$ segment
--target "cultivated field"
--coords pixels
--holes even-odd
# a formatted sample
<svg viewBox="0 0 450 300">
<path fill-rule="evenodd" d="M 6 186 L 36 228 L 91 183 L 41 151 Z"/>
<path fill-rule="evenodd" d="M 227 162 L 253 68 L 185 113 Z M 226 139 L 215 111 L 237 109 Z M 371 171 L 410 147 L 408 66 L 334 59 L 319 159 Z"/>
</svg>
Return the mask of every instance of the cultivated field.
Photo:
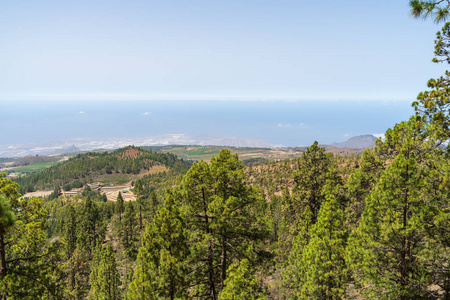
<svg viewBox="0 0 450 300">
<path fill-rule="evenodd" d="M 219 153 L 221 149 L 229 149 L 233 154 L 237 153 L 240 159 L 245 163 L 255 163 L 267 160 L 271 161 L 274 160 L 283 160 L 283 159 L 299 157 L 305 152 L 308 147 L 295 147 L 291 148 L 287 147 L 281 148 L 261 148 L 239 147 L 211 146 L 182 146 L 175 145 L 173 146 L 157 146 L 142 147 L 146 149 L 157 152 L 168 152 L 176 155 L 180 158 L 187 160 L 198 161 L 202 160 L 209 162 L 211 158 Z M 341 154 L 358 154 L 363 153 L 364 149 L 337 148 L 329 145 L 321 145 L 321 147 L 325 147 L 326 151 Z"/>
</svg>

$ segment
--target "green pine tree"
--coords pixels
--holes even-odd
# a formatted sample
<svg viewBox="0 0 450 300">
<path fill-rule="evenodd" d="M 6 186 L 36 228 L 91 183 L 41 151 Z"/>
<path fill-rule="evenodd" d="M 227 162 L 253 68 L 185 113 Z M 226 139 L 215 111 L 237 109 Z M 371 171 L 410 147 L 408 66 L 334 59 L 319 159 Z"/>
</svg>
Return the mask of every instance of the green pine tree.
<svg viewBox="0 0 450 300">
<path fill-rule="evenodd" d="M 348 198 L 348 206 L 346 209 L 347 221 L 346 226 L 348 226 L 350 231 L 357 227 L 365 207 L 365 199 L 370 193 L 373 187 L 380 176 L 384 169 L 383 162 L 385 159 L 376 154 L 374 150 L 368 149 L 363 153 L 357 169 L 354 173 L 350 175 L 345 184 L 346 191 L 346 195 Z"/>
<path fill-rule="evenodd" d="M 73 205 L 69 204 L 67 210 L 68 210 L 66 216 L 65 221 L 63 225 L 63 238 L 65 242 L 65 250 L 67 259 L 70 259 L 77 246 L 77 226 L 76 213 L 74 208 Z"/>
<path fill-rule="evenodd" d="M 134 189 L 134 192 L 136 196 L 136 202 L 138 210 L 139 216 L 139 230 L 142 231 L 144 227 L 143 218 L 144 211 L 146 210 L 146 201 L 144 198 L 144 189 L 142 183 L 140 179 L 139 178 Z"/>
<path fill-rule="evenodd" d="M 267 252 L 262 248 L 260 243 L 269 237 L 269 233 L 264 216 L 265 203 L 259 192 L 247 185 L 244 167 L 236 155 L 231 155 L 230 150 L 221 150 L 218 156 L 212 158 L 210 165 L 202 161 L 193 165 L 184 178 L 180 187 L 174 192 L 174 196 L 182 201 L 188 227 L 191 232 L 190 243 L 192 251 L 191 264 L 194 271 L 191 274 L 192 287 L 191 292 L 193 297 L 216 299 L 227 277 L 227 269 L 234 261 L 247 258 L 255 263 L 268 257 Z"/>
<path fill-rule="evenodd" d="M 9 203 L 5 195 L 0 194 L 0 261 L 1 265 L 0 276 L 3 278 L 7 276 L 8 271 L 6 251 L 5 235 L 12 229 L 16 222 L 16 218 L 14 213 L 9 206 Z"/>
<path fill-rule="evenodd" d="M 423 18 L 425 19 L 430 18 L 434 18 L 434 22 L 439 23 L 444 21 L 448 19 L 450 8 L 450 1 L 445 0 L 441 1 L 417 0 L 410 0 L 409 4 L 411 9 L 410 13 L 413 17 L 418 18 Z"/>
<path fill-rule="evenodd" d="M 347 282 L 347 267 L 345 261 L 348 232 L 345 226 L 345 216 L 342 204 L 339 200 L 339 192 L 337 188 L 332 188 L 331 185 L 324 188 L 325 199 L 320 209 L 317 222 L 313 226 L 310 231 L 310 237 L 307 245 L 301 242 L 306 240 L 297 237 L 294 241 L 293 248 L 289 259 L 290 265 L 288 276 L 290 275 L 292 284 L 291 286 L 293 299 L 342 299 L 345 293 L 345 289 Z"/>
<path fill-rule="evenodd" d="M 136 220 L 136 216 L 134 208 L 134 203 L 130 201 L 125 204 L 125 211 L 121 222 L 120 223 L 120 229 L 121 233 L 120 234 L 121 244 L 127 257 L 134 259 L 136 258 L 137 250 L 137 242 L 139 238 L 138 227 L 138 220 Z"/>
<path fill-rule="evenodd" d="M 423 189 L 421 194 L 426 207 L 421 221 L 423 224 L 426 234 L 424 238 L 426 242 L 426 246 L 417 259 L 425 266 L 428 271 L 432 281 L 430 285 L 434 287 L 426 289 L 426 292 L 430 298 L 437 299 L 450 299 L 450 270 L 448 267 L 448 262 L 450 258 L 450 233 L 448 229 L 448 224 L 450 224 L 450 187 L 449 183 L 450 173 L 450 161 L 446 155 L 433 155 L 427 162 L 428 170 L 427 175 L 424 179 Z"/>
<path fill-rule="evenodd" d="M 99 242 L 103 241 L 104 237 L 102 233 L 102 227 L 101 218 L 97 204 L 88 196 L 84 200 L 81 209 L 81 213 L 79 216 L 79 221 L 78 244 L 80 244 L 82 248 L 87 249 L 90 254 Z"/>
<path fill-rule="evenodd" d="M 327 180 L 332 180 L 339 181 L 339 177 L 336 171 L 332 172 L 328 171 L 335 165 L 331 154 L 326 154 L 324 148 L 319 147 L 317 142 L 314 142 L 301 157 L 297 161 L 297 169 L 293 176 L 295 185 L 291 196 L 285 192 L 283 196 L 282 211 L 283 215 L 282 226 L 282 231 L 279 243 L 282 247 L 283 260 L 285 261 L 290 251 L 293 239 L 299 232 L 309 228 L 316 222 L 321 203 L 324 201 L 323 188 Z M 308 234 L 308 232 L 304 232 L 303 235 Z"/>
<path fill-rule="evenodd" d="M 124 200 L 121 192 L 119 191 L 116 202 L 115 209 L 116 214 L 119 216 L 119 220 L 121 221 L 123 213 L 124 213 Z"/>
<path fill-rule="evenodd" d="M 118 272 L 116 265 L 116 260 L 115 255 L 110 244 L 103 246 L 98 246 L 95 251 L 93 257 L 90 277 L 89 278 L 90 286 L 89 299 L 98 300 L 116 300 L 121 299 L 120 282 L 120 275 Z"/>
<path fill-rule="evenodd" d="M 153 189 L 152 191 L 151 189 L 149 202 L 150 207 L 149 211 L 150 215 L 150 218 L 148 219 L 152 220 L 153 219 L 160 204 L 158 200 L 158 198 L 156 193 Z"/>
<path fill-rule="evenodd" d="M 63 275 L 61 267 L 62 261 L 62 243 L 57 240 L 49 242 L 45 232 L 45 227 L 48 213 L 43 207 L 43 200 L 38 198 L 19 199 L 18 185 L 6 178 L 4 173 L 0 173 L 0 261 L 1 265 L 0 280 L 0 294 L 3 299 L 40 299 L 44 297 L 51 299 L 57 299 L 62 297 L 62 281 Z"/>
<path fill-rule="evenodd" d="M 186 260 L 189 252 L 185 221 L 182 217 L 177 206 L 172 204 L 169 195 L 163 207 L 158 210 L 153 223 L 148 224 L 142 239 L 142 246 L 139 250 L 133 280 L 128 288 L 127 299 L 186 299 L 188 288 L 186 280 L 187 275 Z"/>
<path fill-rule="evenodd" d="M 77 247 L 72 254 L 69 260 L 65 263 L 64 268 L 67 275 L 66 279 L 65 298 L 70 299 L 76 300 L 80 300 L 85 299 L 89 291 L 89 275 L 90 271 L 89 264 L 89 255 L 87 251 Z"/>
<path fill-rule="evenodd" d="M 330 167 L 333 165 L 332 156 L 325 153 L 325 148 L 318 147 L 318 142 L 314 142 L 300 158 L 297 165 L 297 170 L 294 174 L 294 178 L 295 186 L 293 203 L 290 204 L 290 212 L 293 216 L 297 216 L 302 213 L 305 207 L 308 207 L 311 213 L 312 223 L 316 222 L 322 201 L 324 200 L 322 190 L 327 180 L 331 177 L 335 180 L 336 173 L 329 172 Z"/>
<path fill-rule="evenodd" d="M 353 233 L 350 242 L 348 260 L 353 269 L 353 276 L 360 286 L 364 294 L 372 298 L 391 299 L 409 299 L 425 297 L 430 281 L 429 272 L 418 258 L 426 247 L 424 221 L 427 217 L 429 207 L 426 201 L 426 183 L 424 179 L 428 177 L 429 171 L 426 161 L 428 155 L 426 143 L 422 134 L 424 126 L 421 117 L 412 117 L 408 122 L 404 122 L 387 131 L 385 144 L 390 148 L 392 152 L 398 153 L 392 162 L 383 173 L 368 197 L 360 223 Z"/>
<path fill-rule="evenodd" d="M 227 278 L 224 283 L 225 285 L 223 289 L 220 293 L 218 298 L 221 300 L 248 300 L 246 299 L 261 300 L 266 299 L 267 292 L 258 282 L 255 272 L 247 259 L 243 259 L 239 264 L 233 264 L 229 267 L 228 272 L 229 276 Z"/>
</svg>

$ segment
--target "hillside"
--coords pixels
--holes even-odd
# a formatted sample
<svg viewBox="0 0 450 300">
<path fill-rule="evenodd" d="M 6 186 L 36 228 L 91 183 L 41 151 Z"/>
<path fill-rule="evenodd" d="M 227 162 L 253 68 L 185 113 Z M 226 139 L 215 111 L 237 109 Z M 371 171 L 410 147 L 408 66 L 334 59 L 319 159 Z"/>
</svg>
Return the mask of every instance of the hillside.
<svg viewBox="0 0 450 300">
<path fill-rule="evenodd" d="M 55 162 L 59 160 L 60 159 L 59 157 L 51 156 L 28 156 L 20 159 L 10 164 L 10 167 L 15 167 L 24 166 L 41 163 Z"/>
<path fill-rule="evenodd" d="M 348 148 L 357 149 L 370 148 L 375 146 L 376 137 L 372 135 L 361 135 L 359 136 L 352 137 L 347 140 L 347 141 L 340 143 L 333 143 L 332 146 L 339 148 Z"/>
<path fill-rule="evenodd" d="M 244 147 L 212 146 L 214 145 L 172 145 L 168 146 L 144 146 L 142 148 L 157 152 L 165 152 L 174 154 L 178 157 L 186 160 L 197 161 L 203 160 L 208 161 L 219 153 L 221 149 L 229 149 L 233 154 L 238 153 L 239 157 L 244 163 L 248 160 L 256 160 L 262 161 L 278 158 L 287 158 L 289 150 L 285 152 L 278 149 L 268 148 Z M 290 153 L 291 157 L 295 157 L 301 155 L 301 153 Z"/>
<path fill-rule="evenodd" d="M 234 154 L 238 154 L 240 160 L 246 164 L 263 163 L 267 161 L 275 161 L 300 157 L 305 152 L 308 147 L 291 147 L 269 148 L 241 147 L 208 146 L 201 145 L 172 145 L 168 146 L 145 146 L 141 148 L 156 152 L 166 152 L 171 153 L 184 160 L 197 161 L 203 160 L 208 162 L 211 158 L 219 153 L 221 149 L 228 149 Z M 329 145 L 321 145 L 328 152 L 344 155 L 355 154 L 360 154 L 364 151 L 362 149 L 340 148 Z"/>
<path fill-rule="evenodd" d="M 239 159 L 247 164 L 263 163 L 267 161 L 275 161 L 299 157 L 306 151 L 307 146 L 291 147 L 265 148 L 251 147 L 236 147 L 205 145 L 170 145 L 166 146 L 139 146 L 143 150 L 159 153 L 162 152 L 174 154 L 180 159 L 187 161 L 198 161 L 203 160 L 208 162 L 211 158 L 219 153 L 221 149 L 228 149 L 234 154 L 239 154 Z M 0 158 L 0 172 L 6 172 L 11 177 L 15 177 L 41 171 L 69 158 L 76 154 L 67 154 L 65 155 L 56 155 L 48 156 L 44 155 L 34 156 L 28 156 L 20 158 Z M 328 152 L 345 155 L 350 154 L 358 154 L 362 153 L 364 149 L 359 149 L 359 146 L 344 148 L 331 145 L 321 145 Z M 89 152 L 102 153 L 109 153 L 114 150 L 97 149 Z"/>
<path fill-rule="evenodd" d="M 179 159 L 175 155 L 168 153 L 156 153 L 132 146 L 128 146 L 109 153 L 100 153 L 92 152 L 76 155 L 65 162 L 51 167 L 40 172 L 31 174 L 14 179 L 20 184 L 22 193 L 38 190 L 50 190 L 58 187 L 67 190 L 74 188 L 79 188 L 88 183 L 97 182 L 105 184 L 122 184 L 127 183 L 136 178 L 142 177 L 146 175 L 172 170 L 179 171 L 184 171 L 191 167 L 189 163 Z"/>
</svg>

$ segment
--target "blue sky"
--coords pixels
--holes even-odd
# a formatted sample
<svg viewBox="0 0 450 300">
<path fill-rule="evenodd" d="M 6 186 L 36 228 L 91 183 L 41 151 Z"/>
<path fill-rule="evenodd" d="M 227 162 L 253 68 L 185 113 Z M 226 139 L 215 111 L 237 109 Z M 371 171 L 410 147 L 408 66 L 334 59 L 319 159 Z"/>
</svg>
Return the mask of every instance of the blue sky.
<svg viewBox="0 0 450 300">
<path fill-rule="evenodd" d="M 152 1 L 148 0 L 106 1 L 22 1 L 2 0 L 0 4 L 0 100 L 154 100 L 177 99 L 245 99 L 250 100 L 281 99 L 296 100 L 300 99 L 402 100 L 412 101 L 420 91 L 425 89 L 427 80 L 440 75 L 445 67 L 431 63 L 435 33 L 440 27 L 431 22 L 412 19 L 409 15 L 408 0 L 363 1 L 359 0 L 338 1 L 230 0 Z"/>
</svg>

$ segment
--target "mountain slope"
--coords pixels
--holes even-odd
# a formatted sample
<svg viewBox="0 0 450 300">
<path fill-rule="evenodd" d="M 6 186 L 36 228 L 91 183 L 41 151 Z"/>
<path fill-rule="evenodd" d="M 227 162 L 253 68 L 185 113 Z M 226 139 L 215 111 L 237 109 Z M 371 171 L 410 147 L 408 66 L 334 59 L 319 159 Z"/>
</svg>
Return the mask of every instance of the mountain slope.
<svg viewBox="0 0 450 300">
<path fill-rule="evenodd" d="M 375 145 L 376 137 L 372 135 L 361 135 L 359 136 L 352 137 L 347 140 L 347 141 L 340 143 L 333 143 L 332 146 L 334 146 L 338 148 L 351 148 L 360 149 L 374 147 Z"/>
<path fill-rule="evenodd" d="M 168 170 L 186 170 L 190 167 L 189 163 L 177 158 L 175 155 L 167 153 L 156 153 L 148 151 L 133 146 L 129 146 L 109 153 L 99 153 L 91 152 L 78 155 L 61 164 L 56 165 L 40 172 L 17 178 L 16 180 L 21 186 L 21 193 L 38 190 L 60 188 L 68 189 L 82 187 L 87 183 L 98 181 L 106 183 L 124 183 L 151 173 L 162 172 Z"/>
</svg>

